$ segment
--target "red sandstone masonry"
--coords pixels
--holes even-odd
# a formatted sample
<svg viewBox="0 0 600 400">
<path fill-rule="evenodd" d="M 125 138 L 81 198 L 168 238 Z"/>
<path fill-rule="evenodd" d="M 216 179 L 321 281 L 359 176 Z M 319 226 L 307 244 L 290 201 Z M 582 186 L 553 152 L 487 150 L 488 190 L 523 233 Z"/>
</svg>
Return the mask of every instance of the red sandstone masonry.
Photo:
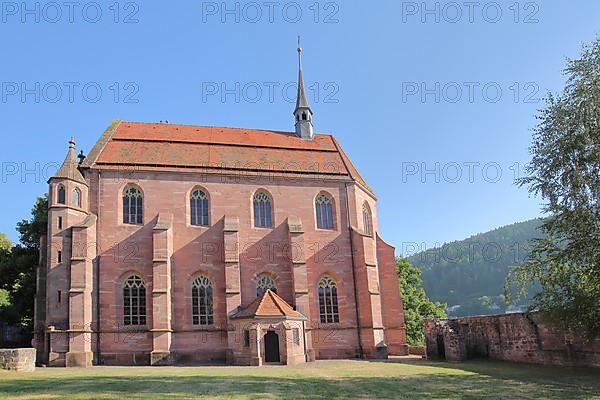
<svg viewBox="0 0 600 400">
<path fill-rule="evenodd" d="M 576 334 L 567 333 L 546 320 L 538 313 L 518 313 L 512 314 L 444 319 L 429 319 L 424 321 L 427 357 L 435 359 L 440 358 L 440 351 L 443 346 L 446 360 L 459 361 L 473 357 L 488 357 L 494 359 L 535 364 L 565 366 L 590 367 L 600 367 L 600 338 L 587 341 Z"/>
<path fill-rule="evenodd" d="M 247 306 L 256 296 L 255 280 L 262 273 L 271 274 L 277 285 L 277 294 L 308 317 L 306 342 L 309 359 L 355 357 L 359 352 L 353 265 L 355 260 L 362 344 L 366 357 L 382 356 L 385 343 L 392 353 L 402 353 L 404 347 L 403 312 L 396 278 L 393 248 L 373 236 L 362 236 L 362 203 L 367 202 L 372 212 L 373 232 L 377 232 L 376 199 L 355 183 L 343 178 L 328 180 L 295 178 L 209 175 L 195 172 L 113 171 L 91 169 L 83 171 L 89 186 L 63 179 L 50 182 L 51 204 L 49 214 L 48 267 L 45 320 L 35 323 L 49 329 L 49 364 L 68 365 L 67 353 L 73 353 L 72 365 L 90 364 L 90 351 L 101 358 L 95 362 L 122 365 L 145 365 L 152 362 L 225 360 L 241 343 L 228 316 L 238 308 Z M 138 274 L 146 283 L 147 324 L 143 326 L 123 326 L 123 282 L 132 273 Z M 193 325 L 191 314 L 192 280 L 198 273 L 207 276 L 213 283 L 214 322 L 211 326 Z M 321 324 L 316 285 L 325 274 L 331 276 L 337 283 L 340 323 Z M 138 185 L 144 196 L 143 225 L 137 226 L 122 224 L 122 191 L 128 183 Z M 253 228 L 252 197 L 257 189 L 268 191 L 273 200 L 273 229 Z M 190 226 L 189 194 L 199 186 L 209 195 L 209 227 Z M 334 230 L 316 229 L 314 198 L 322 192 L 330 193 L 334 203 Z M 82 208 L 57 205 L 54 192 L 58 183 L 66 184 L 68 204 L 70 190 L 76 186 L 82 190 Z M 72 260 L 71 247 L 77 243 L 92 250 L 93 254 L 79 254 Z M 73 226 L 97 214 L 96 224 L 72 230 Z M 295 348 L 289 355 L 291 362 L 301 362 Z M 96 345 L 98 314 L 100 318 L 99 349 Z M 63 229 L 56 227 L 57 216 L 63 216 Z M 68 332 L 69 328 L 81 329 L 81 337 Z M 56 262 L 56 252 L 61 249 L 63 262 Z M 91 273 L 100 270 L 98 282 Z M 96 255 L 96 231 L 99 251 Z M 58 303 L 58 290 L 63 296 Z"/>
<path fill-rule="evenodd" d="M 406 343 L 406 338 L 402 298 L 400 294 L 398 276 L 396 270 L 396 266 L 394 248 L 386 243 L 377 234 L 377 252 L 381 290 L 385 295 L 381 296 L 383 316 L 383 324 L 385 327 L 385 338 L 388 349 L 388 353 L 392 355 L 408 355 L 408 347 Z"/>
</svg>

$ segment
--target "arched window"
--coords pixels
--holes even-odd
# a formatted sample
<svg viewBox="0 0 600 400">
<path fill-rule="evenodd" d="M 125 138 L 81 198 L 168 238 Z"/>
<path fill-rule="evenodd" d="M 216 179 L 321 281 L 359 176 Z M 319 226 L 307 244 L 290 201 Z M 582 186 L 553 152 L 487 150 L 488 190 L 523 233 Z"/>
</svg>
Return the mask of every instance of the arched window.
<svg viewBox="0 0 600 400">
<path fill-rule="evenodd" d="M 57 202 L 60 204 L 66 204 L 66 196 L 65 187 L 61 184 L 62 185 L 58 185 L 57 192 Z"/>
<path fill-rule="evenodd" d="M 123 223 L 127 224 L 140 225 L 142 224 L 143 196 L 141 190 L 134 186 L 129 186 L 124 189 L 123 194 Z"/>
<path fill-rule="evenodd" d="M 371 212 L 369 207 L 366 201 L 363 205 L 362 214 L 363 212 L 363 231 L 365 235 L 371 236 L 372 234 L 372 221 Z"/>
<path fill-rule="evenodd" d="M 192 319 L 194 325 L 209 325 L 213 324 L 213 303 L 212 284 L 206 276 L 201 275 L 194 278 L 192 282 Z"/>
<path fill-rule="evenodd" d="M 254 220 L 254 226 L 261 228 L 272 228 L 272 216 L 271 201 L 270 196 L 266 193 L 261 191 L 255 193 L 253 200 Z"/>
<path fill-rule="evenodd" d="M 339 323 L 339 315 L 337 295 L 337 287 L 335 281 L 329 277 L 323 277 L 318 284 L 318 292 L 320 316 L 320 323 Z"/>
<path fill-rule="evenodd" d="M 72 191 L 71 200 L 71 205 L 78 207 L 81 207 L 81 193 L 79 189 L 78 188 L 74 188 Z"/>
<path fill-rule="evenodd" d="M 256 281 L 256 285 L 257 297 L 261 295 L 267 290 L 269 289 L 274 292 L 277 292 L 277 290 L 275 282 L 271 276 L 267 275 L 262 275 L 258 277 Z"/>
<path fill-rule="evenodd" d="M 191 192 L 190 197 L 191 225 L 204 226 L 209 226 L 208 198 L 207 194 L 203 191 L 199 189 L 196 189 Z"/>
<path fill-rule="evenodd" d="M 319 194 L 315 200 L 315 208 L 317 224 L 317 228 L 322 229 L 334 229 L 333 214 L 333 203 L 331 197 L 325 194 Z"/>
<path fill-rule="evenodd" d="M 144 281 L 139 275 L 132 275 L 124 282 L 123 291 L 124 319 L 124 325 L 146 325 L 146 290 Z"/>
</svg>

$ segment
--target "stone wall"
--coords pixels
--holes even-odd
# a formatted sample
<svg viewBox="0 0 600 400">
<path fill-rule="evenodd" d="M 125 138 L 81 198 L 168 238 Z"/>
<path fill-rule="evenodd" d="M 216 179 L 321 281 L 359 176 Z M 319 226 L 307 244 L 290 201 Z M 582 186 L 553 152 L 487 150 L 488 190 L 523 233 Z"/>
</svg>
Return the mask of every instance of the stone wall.
<svg viewBox="0 0 600 400">
<path fill-rule="evenodd" d="M 408 346 L 408 354 L 411 355 L 425 356 L 425 346 Z"/>
<path fill-rule="evenodd" d="M 600 367 L 600 337 L 590 341 L 560 329 L 547 321 L 538 313 L 518 313 L 500 315 L 454 318 L 456 319 L 428 319 L 424 321 L 424 331 L 426 339 L 426 349 L 427 357 L 433 359 L 445 359 L 449 361 L 461 361 L 466 359 L 482 357 L 501 360 L 546 365 L 593 367 Z"/>
<path fill-rule="evenodd" d="M 35 370 L 36 350 L 33 348 L 22 348 L 18 349 L 0 349 L 0 369 L 21 372 L 31 372 Z"/>
</svg>

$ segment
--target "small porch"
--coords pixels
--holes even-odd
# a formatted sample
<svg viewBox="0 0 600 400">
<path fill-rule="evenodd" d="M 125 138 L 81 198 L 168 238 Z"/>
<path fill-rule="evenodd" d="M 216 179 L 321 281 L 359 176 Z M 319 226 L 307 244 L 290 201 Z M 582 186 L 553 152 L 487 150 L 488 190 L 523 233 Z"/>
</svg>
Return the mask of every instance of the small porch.
<svg viewBox="0 0 600 400">
<path fill-rule="evenodd" d="M 307 318 L 302 314 L 294 309 L 273 291 L 267 290 L 253 302 L 230 317 L 231 323 L 230 335 L 235 335 L 234 345 L 231 351 L 231 363 L 235 365 L 249 365 L 260 366 L 266 364 L 295 365 L 308 361 L 306 346 L 307 340 L 305 327 Z"/>
</svg>

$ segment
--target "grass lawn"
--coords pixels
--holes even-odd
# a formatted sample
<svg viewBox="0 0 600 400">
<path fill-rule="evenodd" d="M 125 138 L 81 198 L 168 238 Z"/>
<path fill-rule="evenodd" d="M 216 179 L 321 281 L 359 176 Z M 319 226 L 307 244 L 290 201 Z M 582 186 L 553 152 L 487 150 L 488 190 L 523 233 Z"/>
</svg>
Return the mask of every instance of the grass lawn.
<svg viewBox="0 0 600 400">
<path fill-rule="evenodd" d="M 343 399 L 347 398 L 376 399 L 390 398 L 409 399 L 600 399 L 600 370 L 563 369 L 487 361 L 473 361 L 457 364 L 403 359 L 384 362 L 356 361 L 320 361 L 296 367 L 232 367 L 226 366 L 204 367 L 99 367 L 88 369 L 39 368 L 35 373 L 19 373 L 0 371 L 0 398 L 21 399 L 117 399 L 121 398 L 158 399 L 210 398 L 215 399 Z"/>
</svg>

